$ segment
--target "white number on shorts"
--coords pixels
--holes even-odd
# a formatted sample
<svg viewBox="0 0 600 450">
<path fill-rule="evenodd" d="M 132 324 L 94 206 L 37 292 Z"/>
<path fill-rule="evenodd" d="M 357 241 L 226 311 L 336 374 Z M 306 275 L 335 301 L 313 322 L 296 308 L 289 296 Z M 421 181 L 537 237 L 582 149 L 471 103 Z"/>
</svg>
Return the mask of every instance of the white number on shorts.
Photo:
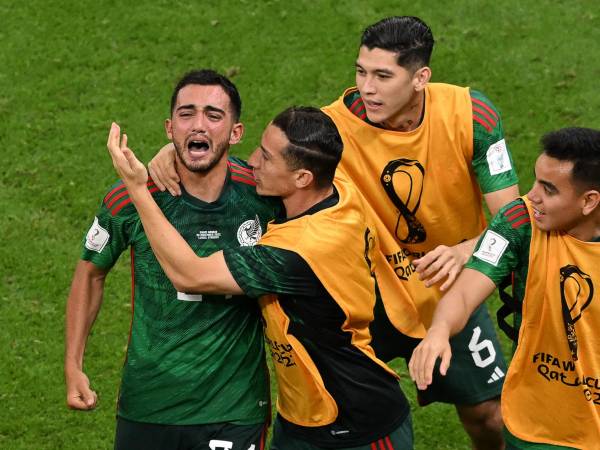
<svg viewBox="0 0 600 450">
<path fill-rule="evenodd" d="M 233 442 L 213 439 L 213 440 L 209 441 L 209 446 L 211 450 L 231 450 L 233 447 Z"/>
<path fill-rule="evenodd" d="M 496 354 L 495 349 L 491 340 L 487 339 L 478 342 L 481 335 L 481 330 L 479 326 L 478 326 L 473 329 L 473 334 L 468 347 L 471 352 L 473 359 L 477 367 L 483 368 L 486 367 L 494 362 Z M 483 360 L 481 354 L 482 350 L 486 350 L 490 354 Z"/>
</svg>

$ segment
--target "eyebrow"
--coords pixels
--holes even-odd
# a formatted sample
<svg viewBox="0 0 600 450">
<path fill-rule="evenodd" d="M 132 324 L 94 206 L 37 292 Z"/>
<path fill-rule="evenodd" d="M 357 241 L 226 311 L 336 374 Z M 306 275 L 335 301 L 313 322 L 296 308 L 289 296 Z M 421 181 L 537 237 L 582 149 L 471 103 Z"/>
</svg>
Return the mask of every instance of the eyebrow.
<svg viewBox="0 0 600 450">
<path fill-rule="evenodd" d="M 201 110 L 209 112 L 217 112 L 222 114 L 226 114 L 226 111 L 222 109 L 215 106 L 209 105 L 207 105 Z M 191 109 L 199 109 L 193 104 L 186 104 L 180 106 L 176 108 L 176 111 Z"/>
<path fill-rule="evenodd" d="M 260 145 L 260 147 L 261 151 L 267 155 L 268 157 L 272 156 L 271 154 L 264 146 Z"/>
<path fill-rule="evenodd" d="M 558 192 L 558 191 L 557 187 L 553 184 L 547 181 L 541 180 L 537 180 L 538 182 L 550 190 L 554 192 Z"/>
<path fill-rule="evenodd" d="M 379 68 L 381 69 L 375 69 L 374 72 L 381 75 L 393 75 L 393 71 L 387 69 L 383 69 Z M 359 62 L 355 62 L 355 67 L 364 70 L 366 70 Z"/>
</svg>

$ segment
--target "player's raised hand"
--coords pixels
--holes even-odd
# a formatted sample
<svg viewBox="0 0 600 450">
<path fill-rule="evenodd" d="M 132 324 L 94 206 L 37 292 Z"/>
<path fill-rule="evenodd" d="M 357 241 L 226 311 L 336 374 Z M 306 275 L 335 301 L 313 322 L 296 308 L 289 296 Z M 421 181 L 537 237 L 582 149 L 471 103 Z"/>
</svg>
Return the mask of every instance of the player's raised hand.
<svg viewBox="0 0 600 450">
<path fill-rule="evenodd" d="M 163 192 L 166 188 L 172 195 L 176 196 L 181 195 L 181 189 L 179 185 L 180 181 L 176 168 L 175 148 L 173 144 L 169 143 L 164 146 L 159 150 L 158 154 L 154 156 L 148 165 L 150 175 L 158 188 Z"/>
<path fill-rule="evenodd" d="M 439 289 L 443 292 L 452 285 L 468 260 L 470 253 L 467 246 L 460 244 L 452 247 L 441 245 L 437 247 L 420 258 L 413 260 L 416 271 L 419 275 L 420 280 L 423 280 L 427 287 L 431 287 L 445 278 L 446 280 Z"/>
<path fill-rule="evenodd" d="M 441 375 L 446 375 L 451 359 L 451 350 L 449 342 L 449 332 L 432 328 L 428 332 L 426 336 L 414 350 L 408 366 L 411 378 L 420 390 L 424 390 L 431 384 L 433 372 L 437 359 L 441 357 L 440 371 Z"/>
<path fill-rule="evenodd" d="M 127 135 L 123 134 L 122 140 L 120 134 L 120 128 L 114 121 L 111 125 L 107 143 L 107 147 L 111 156 L 115 169 L 123 181 L 130 192 L 137 188 L 145 188 L 148 180 L 148 174 L 144 165 L 137 159 L 132 151 L 127 147 Z"/>
<path fill-rule="evenodd" d="M 98 398 L 96 392 L 91 389 L 88 377 L 80 370 L 73 370 L 65 373 L 66 383 L 66 401 L 69 408 L 77 410 L 90 410 L 96 407 Z"/>
</svg>

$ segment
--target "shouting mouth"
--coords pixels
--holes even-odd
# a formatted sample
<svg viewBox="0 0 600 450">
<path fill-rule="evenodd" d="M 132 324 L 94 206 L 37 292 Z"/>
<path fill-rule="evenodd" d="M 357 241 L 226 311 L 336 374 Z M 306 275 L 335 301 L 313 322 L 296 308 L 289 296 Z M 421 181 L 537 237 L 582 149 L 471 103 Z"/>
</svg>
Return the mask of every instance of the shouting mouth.
<svg viewBox="0 0 600 450">
<path fill-rule="evenodd" d="M 205 139 L 190 139 L 187 145 L 187 149 L 189 154 L 193 159 L 202 157 L 209 152 L 210 148 L 210 143 Z"/>
</svg>

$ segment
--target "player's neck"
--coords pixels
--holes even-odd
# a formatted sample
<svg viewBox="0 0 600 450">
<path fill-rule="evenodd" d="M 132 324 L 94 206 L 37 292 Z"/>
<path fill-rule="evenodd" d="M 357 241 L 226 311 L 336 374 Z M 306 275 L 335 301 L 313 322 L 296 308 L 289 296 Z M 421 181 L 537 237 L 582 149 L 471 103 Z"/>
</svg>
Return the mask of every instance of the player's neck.
<svg viewBox="0 0 600 450">
<path fill-rule="evenodd" d="M 600 213 L 596 213 L 591 217 L 584 221 L 578 224 L 567 232 L 570 235 L 582 241 L 587 242 L 597 241 L 600 236 Z"/>
<path fill-rule="evenodd" d="M 227 173 L 227 155 L 225 154 L 218 163 L 217 165 L 207 172 L 195 172 L 191 171 L 181 164 L 178 164 L 178 172 L 182 184 L 187 192 L 191 195 L 205 202 L 210 203 L 216 201 L 220 196 L 226 181 Z"/>
<path fill-rule="evenodd" d="M 317 190 L 313 189 L 309 190 L 297 190 L 292 194 L 286 197 L 282 197 L 282 201 L 284 205 L 286 213 L 286 218 L 293 218 L 299 216 L 312 207 L 329 197 L 333 192 L 333 186 L 329 186 L 328 188 Z"/>
<path fill-rule="evenodd" d="M 417 128 L 421 123 L 423 119 L 425 107 L 425 92 L 424 90 L 416 92 L 407 105 L 400 111 L 396 114 L 380 124 L 383 128 L 394 131 L 408 132 Z"/>
</svg>

